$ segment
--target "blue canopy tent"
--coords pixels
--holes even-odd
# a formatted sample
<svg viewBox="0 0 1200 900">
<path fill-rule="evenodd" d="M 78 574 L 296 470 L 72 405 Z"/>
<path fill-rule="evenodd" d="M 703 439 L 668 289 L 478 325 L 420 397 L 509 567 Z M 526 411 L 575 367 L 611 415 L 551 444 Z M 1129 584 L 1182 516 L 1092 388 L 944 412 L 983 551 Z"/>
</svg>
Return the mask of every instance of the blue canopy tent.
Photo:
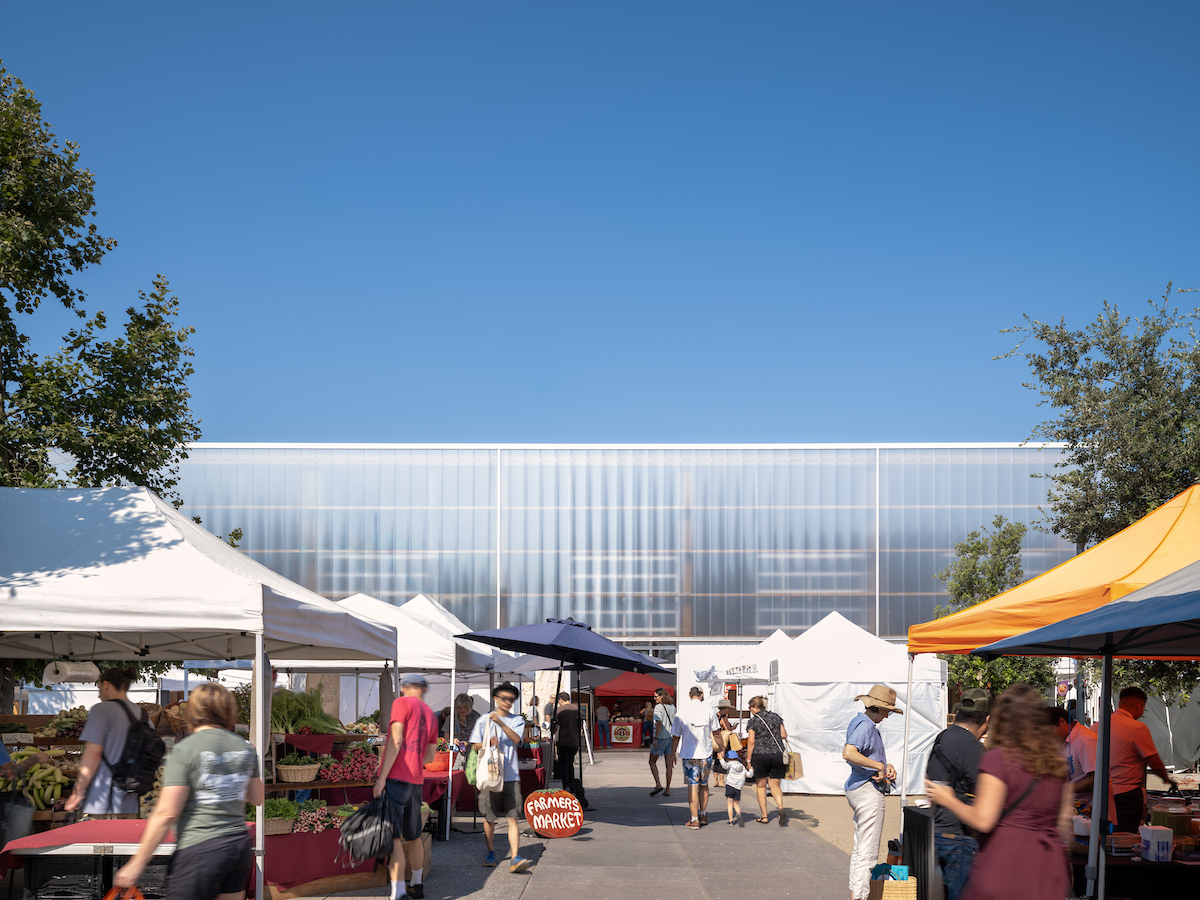
<svg viewBox="0 0 1200 900">
<path fill-rule="evenodd" d="M 1096 773 L 1093 795 L 1093 816 L 1087 868 L 1088 896 L 1103 895 L 1104 886 L 1099 851 L 1099 838 L 1107 829 L 1107 799 L 1113 658 L 1200 659 L 1200 562 L 1194 563 L 1117 600 L 1080 615 L 978 648 L 973 653 L 988 659 L 1006 655 L 1103 658 Z"/>
</svg>

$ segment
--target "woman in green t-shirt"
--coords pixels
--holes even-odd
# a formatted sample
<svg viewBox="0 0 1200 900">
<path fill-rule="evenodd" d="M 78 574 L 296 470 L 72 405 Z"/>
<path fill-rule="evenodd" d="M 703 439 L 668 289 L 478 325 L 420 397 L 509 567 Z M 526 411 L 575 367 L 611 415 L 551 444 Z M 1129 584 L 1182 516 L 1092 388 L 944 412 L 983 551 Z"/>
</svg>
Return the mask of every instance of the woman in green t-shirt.
<svg viewBox="0 0 1200 900">
<path fill-rule="evenodd" d="M 255 748 L 232 732 L 236 721 L 236 701 L 226 688 L 213 682 L 197 686 L 189 698 L 186 715 L 191 734 L 174 748 L 167 760 L 161 792 L 136 854 L 114 876 L 115 887 L 134 886 L 173 824 L 177 837 L 177 847 L 168 871 L 166 890 L 168 900 L 243 900 L 253 865 L 253 851 L 245 820 L 245 802 L 261 806 L 265 797 Z"/>
</svg>

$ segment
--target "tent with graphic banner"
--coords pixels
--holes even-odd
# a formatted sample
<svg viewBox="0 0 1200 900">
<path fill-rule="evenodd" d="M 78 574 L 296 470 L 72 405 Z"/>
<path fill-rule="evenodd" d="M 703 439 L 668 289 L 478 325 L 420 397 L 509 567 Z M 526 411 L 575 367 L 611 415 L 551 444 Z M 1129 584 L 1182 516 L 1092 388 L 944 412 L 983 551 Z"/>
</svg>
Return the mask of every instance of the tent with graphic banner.
<svg viewBox="0 0 1200 900">
<path fill-rule="evenodd" d="M 954 614 L 909 628 L 908 647 L 910 653 L 968 653 L 976 648 L 1070 618 L 1114 601 L 1200 560 L 1200 485 L 1190 488 L 1109 539 L 1072 558 L 1053 569 L 991 599 Z"/>
<path fill-rule="evenodd" d="M 878 638 L 834 611 L 791 642 L 779 659 L 779 682 L 768 692 L 769 707 L 783 717 L 792 750 L 802 753 L 804 778 L 784 783 L 784 791 L 820 794 L 842 794 L 849 769 L 842 757 L 847 725 L 864 707 L 853 698 L 866 693 L 875 683 L 895 688 L 904 716 L 890 716 L 879 727 L 889 757 L 911 792 L 923 787 L 924 761 L 937 734 L 946 727 L 946 664 L 932 655 L 920 655 L 914 660 L 911 693 L 908 684 L 909 659 L 904 647 Z M 904 753 L 906 726 L 910 753 Z"/>
</svg>

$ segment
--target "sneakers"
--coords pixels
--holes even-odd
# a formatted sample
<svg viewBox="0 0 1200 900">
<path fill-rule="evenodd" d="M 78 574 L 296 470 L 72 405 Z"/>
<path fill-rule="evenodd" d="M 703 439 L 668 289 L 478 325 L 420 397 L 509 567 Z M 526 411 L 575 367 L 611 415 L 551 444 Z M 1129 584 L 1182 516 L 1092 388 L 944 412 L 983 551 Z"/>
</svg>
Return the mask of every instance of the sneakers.
<svg viewBox="0 0 1200 900">
<path fill-rule="evenodd" d="M 497 864 L 497 859 L 494 851 L 488 851 L 485 857 L 483 864 L 484 867 L 495 867 Z"/>
<path fill-rule="evenodd" d="M 407 896 L 413 900 L 424 900 L 423 884 L 409 884 L 406 888 Z"/>
<path fill-rule="evenodd" d="M 532 864 L 532 860 L 519 856 L 515 856 L 511 859 L 510 868 L 510 873 L 521 873 L 526 871 Z"/>
</svg>

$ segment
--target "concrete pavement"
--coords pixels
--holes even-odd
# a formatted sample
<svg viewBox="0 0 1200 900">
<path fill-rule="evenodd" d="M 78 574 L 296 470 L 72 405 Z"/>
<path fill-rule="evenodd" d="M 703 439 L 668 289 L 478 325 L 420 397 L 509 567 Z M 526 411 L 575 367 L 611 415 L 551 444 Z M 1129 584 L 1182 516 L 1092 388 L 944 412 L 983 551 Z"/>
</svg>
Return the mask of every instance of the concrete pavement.
<svg viewBox="0 0 1200 900">
<path fill-rule="evenodd" d="M 678 769 L 670 798 L 648 796 L 653 783 L 642 751 L 601 751 L 595 765 L 585 767 L 584 784 L 596 812 L 587 814 L 583 830 L 571 839 L 546 840 L 522 835 L 521 854 L 533 858 L 536 866 L 524 875 L 512 875 L 504 864 L 494 869 L 482 868 L 485 846 L 482 834 L 454 833 L 450 842 L 435 842 L 433 873 L 424 886 L 427 900 L 449 900 L 466 897 L 475 900 L 602 900 L 730 900 L 735 897 L 800 898 L 807 900 L 843 900 L 847 895 L 848 855 L 816 834 L 813 819 L 804 809 L 808 797 L 784 797 L 791 821 L 781 828 L 772 810 L 769 824 L 756 824 L 757 806 L 751 786 L 743 792 L 742 826 L 728 827 L 724 790 L 713 788 L 708 808 L 709 825 L 698 831 L 684 827 L 689 817 L 686 792 Z M 385 887 L 368 892 L 332 895 L 343 898 L 388 896 Z M 507 855 L 507 841 L 497 833 L 497 855 Z M 470 817 L 456 819 L 455 826 L 470 830 Z"/>
</svg>

